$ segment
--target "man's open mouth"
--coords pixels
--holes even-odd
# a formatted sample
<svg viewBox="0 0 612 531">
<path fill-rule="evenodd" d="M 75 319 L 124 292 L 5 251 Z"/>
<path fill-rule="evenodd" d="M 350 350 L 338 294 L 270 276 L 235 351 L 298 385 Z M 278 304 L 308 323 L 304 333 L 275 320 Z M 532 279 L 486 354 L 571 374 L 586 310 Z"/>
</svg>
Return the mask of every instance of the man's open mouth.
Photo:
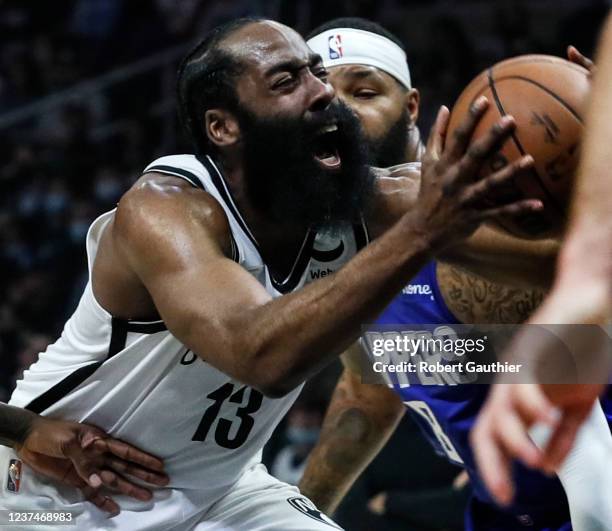
<svg viewBox="0 0 612 531">
<path fill-rule="evenodd" d="M 318 132 L 314 142 L 313 156 L 316 162 L 325 170 L 339 170 L 342 164 L 337 145 L 338 141 L 338 128 L 337 124 L 332 124 L 324 127 Z"/>
</svg>

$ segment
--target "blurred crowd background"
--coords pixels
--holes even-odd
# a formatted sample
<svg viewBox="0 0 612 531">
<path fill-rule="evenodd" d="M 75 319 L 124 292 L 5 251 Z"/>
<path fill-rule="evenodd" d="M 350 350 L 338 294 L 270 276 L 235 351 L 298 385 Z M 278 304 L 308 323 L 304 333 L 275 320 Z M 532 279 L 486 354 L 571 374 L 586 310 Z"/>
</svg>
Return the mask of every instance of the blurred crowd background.
<svg viewBox="0 0 612 531">
<path fill-rule="evenodd" d="M 89 224 L 102 212 L 111 209 L 149 161 L 162 155 L 190 150 L 177 125 L 174 102 L 175 71 L 182 54 L 210 28 L 234 17 L 260 14 L 283 22 L 304 33 L 337 16 L 361 16 L 378 21 L 400 37 L 406 47 L 414 85 L 421 90 L 422 104 L 419 124 L 425 134 L 440 103 L 451 104 L 464 86 L 481 70 L 503 58 L 526 53 L 549 53 L 563 56 L 569 42 L 590 55 L 609 3 L 601 0 L 473 0 L 459 1 L 427 0 L 57 0 L 50 2 L 24 2 L 20 0 L 0 0 L 0 158 L 0 266 L 3 272 L 0 287 L 0 400 L 7 400 L 17 378 L 61 332 L 61 326 L 74 309 L 87 278 L 84 239 Z M 314 442 L 338 367 L 332 367 L 306 392 L 267 450 L 267 460 L 284 479 L 297 481 L 304 460 Z M 374 496 L 393 488 L 393 480 L 367 477 L 360 485 L 363 500 L 374 500 L 369 507 L 360 502 L 361 512 L 377 513 L 381 506 Z M 413 428 L 407 419 L 396 437 L 403 448 Z M 349 511 L 357 522 L 350 529 L 359 529 L 359 511 Z M 395 459 L 392 448 L 382 459 Z"/>
</svg>

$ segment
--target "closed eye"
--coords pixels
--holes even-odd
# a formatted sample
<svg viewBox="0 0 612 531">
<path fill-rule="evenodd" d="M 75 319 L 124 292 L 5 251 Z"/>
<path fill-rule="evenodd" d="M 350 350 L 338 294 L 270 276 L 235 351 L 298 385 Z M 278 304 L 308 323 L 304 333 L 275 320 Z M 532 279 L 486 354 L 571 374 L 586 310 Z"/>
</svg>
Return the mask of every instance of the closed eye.
<svg viewBox="0 0 612 531">
<path fill-rule="evenodd" d="M 369 89 L 361 89 L 359 90 L 354 92 L 353 96 L 358 99 L 371 99 L 379 95 L 377 91 Z"/>
<path fill-rule="evenodd" d="M 328 77 L 328 71 L 324 68 L 320 68 L 313 71 L 313 74 L 320 79 L 324 81 L 327 81 Z"/>
<path fill-rule="evenodd" d="M 284 88 L 291 86 L 291 84 L 295 82 L 296 78 L 296 76 L 291 74 L 286 74 L 288 75 L 285 75 L 281 78 L 273 83 L 272 87 L 273 89 Z"/>
</svg>

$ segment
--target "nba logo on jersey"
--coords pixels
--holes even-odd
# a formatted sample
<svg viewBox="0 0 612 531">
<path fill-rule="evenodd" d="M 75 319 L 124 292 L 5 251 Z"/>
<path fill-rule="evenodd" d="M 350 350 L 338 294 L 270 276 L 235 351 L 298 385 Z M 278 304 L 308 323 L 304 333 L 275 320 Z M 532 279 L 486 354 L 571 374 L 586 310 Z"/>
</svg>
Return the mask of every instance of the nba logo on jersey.
<svg viewBox="0 0 612 531">
<path fill-rule="evenodd" d="M 9 492 L 18 493 L 20 486 L 22 465 L 22 461 L 15 459 L 11 459 L 9 463 L 8 471 L 7 484 L 7 489 Z"/>
<path fill-rule="evenodd" d="M 328 42 L 329 56 L 330 59 L 340 59 L 343 55 L 342 40 L 341 35 L 337 34 L 338 35 L 333 35 L 328 38 Z"/>
</svg>

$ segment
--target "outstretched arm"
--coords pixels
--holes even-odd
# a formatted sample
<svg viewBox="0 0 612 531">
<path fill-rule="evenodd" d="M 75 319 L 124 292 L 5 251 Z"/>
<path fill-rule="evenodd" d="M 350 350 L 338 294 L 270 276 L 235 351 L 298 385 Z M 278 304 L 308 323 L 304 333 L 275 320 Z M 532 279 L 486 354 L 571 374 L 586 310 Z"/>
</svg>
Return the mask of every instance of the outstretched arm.
<svg viewBox="0 0 612 531">
<path fill-rule="evenodd" d="M 357 478 L 385 444 L 395 429 L 404 412 L 404 407 L 400 399 L 391 389 L 381 384 L 362 384 L 359 369 L 359 360 L 361 347 L 356 343 L 342 355 L 344 370 L 335 388 L 324 422 L 319 441 L 310 455 L 304 475 L 299 486 L 302 493 L 313 501 L 322 512 L 330 515 L 337 507 Z"/>
</svg>

